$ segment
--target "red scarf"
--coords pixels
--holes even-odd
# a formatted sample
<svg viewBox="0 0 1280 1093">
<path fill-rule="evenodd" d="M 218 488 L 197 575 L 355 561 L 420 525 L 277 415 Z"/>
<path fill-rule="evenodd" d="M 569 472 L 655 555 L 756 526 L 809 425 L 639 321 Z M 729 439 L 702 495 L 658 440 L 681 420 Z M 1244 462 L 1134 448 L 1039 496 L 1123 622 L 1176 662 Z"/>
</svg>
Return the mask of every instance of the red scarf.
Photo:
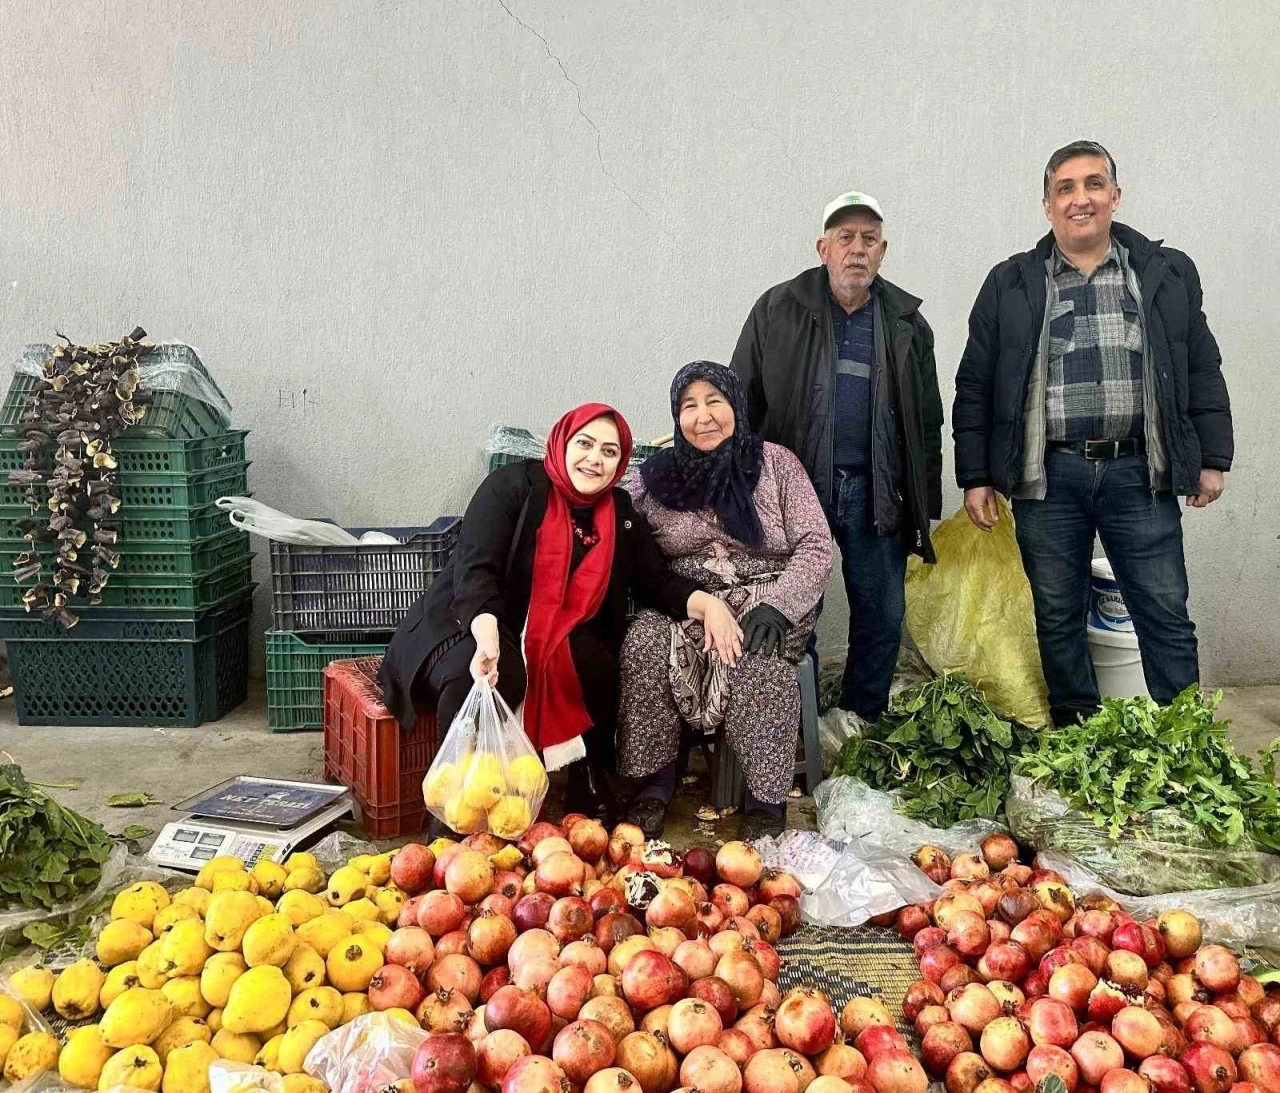
<svg viewBox="0 0 1280 1093">
<path fill-rule="evenodd" d="M 544 465 L 551 482 L 546 511 L 537 533 L 529 611 L 524 637 L 528 684 L 524 710 L 524 727 L 534 747 L 541 750 L 577 737 L 592 726 L 569 647 L 569 633 L 582 622 L 593 617 L 603 601 L 611 575 L 616 529 L 612 490 L 625 473 L 632 446 L 632 435 L 623 417 L 606 404 L 588 403 L 562 416 L 550 433 Z M 612 481 L 596 494 L 580 495 L 570 479 L 565 456 L 569 441 L 588 423 L 607 414 L 616 422 L 622 455 Z M 591 507 L 599 542 L 589 549 L 581 564 L 570 574 L 574 537 L 570 509 Z"/>
</svg>

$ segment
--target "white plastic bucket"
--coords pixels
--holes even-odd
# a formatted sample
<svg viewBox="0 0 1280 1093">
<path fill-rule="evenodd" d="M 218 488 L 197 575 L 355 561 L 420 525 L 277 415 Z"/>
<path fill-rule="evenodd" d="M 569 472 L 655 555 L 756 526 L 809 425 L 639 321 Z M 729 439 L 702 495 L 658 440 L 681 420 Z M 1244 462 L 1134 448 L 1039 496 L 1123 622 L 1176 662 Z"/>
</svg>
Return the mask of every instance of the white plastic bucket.
<svg viewBox="0 0 1280 1093">
<path fill-rule="evenodd" d="M 1088 622 L 1089 626 L 1099 630 L 1132 633 L 1133 624 L 1109 561 L 1105 557 L 1091 561 L 1091 589 Z"/>
<path fill-rule="evenodd" d="M 1150 697 L 1145 681 L 1137 636 L 1131 632 L 1099 629 L 1089 624 L 1087 638 L 1101 697 L 1128 698 L 1137 696 Z"/>
</svg>

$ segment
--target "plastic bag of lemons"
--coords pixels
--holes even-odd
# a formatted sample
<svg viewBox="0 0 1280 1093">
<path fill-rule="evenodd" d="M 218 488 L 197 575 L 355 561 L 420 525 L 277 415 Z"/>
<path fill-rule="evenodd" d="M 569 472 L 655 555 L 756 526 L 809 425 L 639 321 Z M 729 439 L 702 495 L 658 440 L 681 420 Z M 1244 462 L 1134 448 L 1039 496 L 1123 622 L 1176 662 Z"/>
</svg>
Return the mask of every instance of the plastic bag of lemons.
<svg viewBox="0 0 1280 1093">
<path fill-rule="evenodd" d="M 484 680 L 476 682 L 448 731 L 423 782 L 424 801 L 429 811 L 454 831 L 463 835 L 486 831 L 504 839 L 514 840 L 524 833 L 537 816 L 549 788 L 545 769 L 518 719 L 497 692 Z"/>
</svg>

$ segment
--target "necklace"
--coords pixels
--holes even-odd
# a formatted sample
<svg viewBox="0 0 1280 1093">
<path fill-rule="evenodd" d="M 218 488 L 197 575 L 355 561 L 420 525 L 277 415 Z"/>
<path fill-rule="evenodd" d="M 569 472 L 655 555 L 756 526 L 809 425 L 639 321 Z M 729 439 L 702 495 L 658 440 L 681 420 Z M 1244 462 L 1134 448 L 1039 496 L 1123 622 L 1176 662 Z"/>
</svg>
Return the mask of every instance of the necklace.
<svg viewBox="0 0 1280 1093">
<path fill-rule="evenodd" d="M 575 537 L 588 548 L 595 546 L 600 540 L 600 534 L 594 530 L 587 532 L 575 522 L 572 523 L 573 529 Z"/>
</svg>

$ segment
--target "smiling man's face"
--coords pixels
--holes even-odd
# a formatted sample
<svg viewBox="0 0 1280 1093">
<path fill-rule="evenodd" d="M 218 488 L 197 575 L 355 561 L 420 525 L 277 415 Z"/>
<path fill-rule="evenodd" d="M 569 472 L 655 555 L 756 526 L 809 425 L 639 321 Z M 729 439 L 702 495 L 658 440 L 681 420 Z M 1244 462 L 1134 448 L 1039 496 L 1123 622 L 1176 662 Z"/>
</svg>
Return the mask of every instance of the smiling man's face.
<svg viewBox="0 0 1280 1093">
<path fill-rule="evenodd" d="M 1102 246 L 1109 237 L 1113 214 L 1120 201 L 1121 190 L 1111 179 L 1106 160 L 1098 156 L 1085 155 L 1070 159 L 1061 164 L 1050 178 L 1048 192 L 1044 200 L 1044 209 L 1059 247 L 1065 254 L 1078 253 Z"/>
</svg>

